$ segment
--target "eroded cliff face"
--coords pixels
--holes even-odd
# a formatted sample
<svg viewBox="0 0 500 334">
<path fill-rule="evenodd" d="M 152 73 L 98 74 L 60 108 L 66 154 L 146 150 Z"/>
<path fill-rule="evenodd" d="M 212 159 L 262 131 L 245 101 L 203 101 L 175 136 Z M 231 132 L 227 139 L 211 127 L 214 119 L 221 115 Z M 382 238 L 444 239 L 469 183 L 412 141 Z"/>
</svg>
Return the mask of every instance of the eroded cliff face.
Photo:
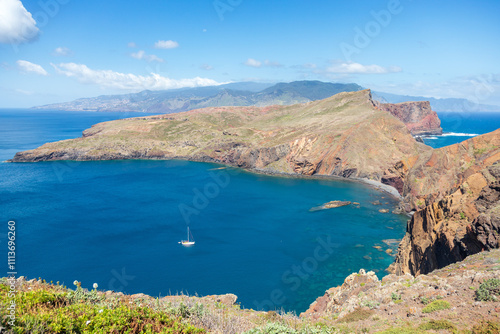
<svg viewBox="0 0 500 334">
<path fill-rule="evenodd" d="M 198 161 L 216 162 L 251 169 L 274 173 L 284 173 L 306 175 L 331 175 L 347 177 L 361 177 L 379 181 L 387 169 L 406 157 L 420 154 L 432 148 L 415 141 L 404 123 L 387 112 L 376 107 L 369 90 L 356 92 L 341 93 L 324 100 L 291 106 L 255 107 L 228 107 L 208 108 L 175 114 L 137 118 L 100 123 L 85 131 L 82 138 L 46 144 L 34 150 L 17 153 L 12 161 L 78 160 L 143 159 L 184 159 Z"/>
<path fill-rule="evenodd" d="M 405 158 L 384 172 L 381 182 L 395 186 L 403 197 L 407 211 L 422 209 L 426 206 L 438 201 L 455 192 L 465 181 L 471 187 L 477 188 L 473 178 L 477 177 L 477 173 L 500 160 L 500 129 L 489 133 L 475 137 L 457 144 L 428 151 L 421 154 Z"/>
<path fill-rule="evenodd" d="M 486 250 L 499 248 L 500 232 L 500 164 L 497 163 L 469 176 L 454 193 L 428 205 L 414 214 L 408 224 L 406 234 L 399 246 L 395 262 L 390 266 L 389 271 L 399 275 L 408 273 L 413 275 L 424 274 L 462 260 L 468 256 Z"/>
<path fill-rule="evenodd" d="M 432 110 L 429 101 L 419 101 L 417 102 L 406 102 L 394 104 L 386 103 L 378 103 L 377 107 L 388 112 L 402 121 L 413 135 L 438 135 L 442 134 L 441 122 L 436 112 Z"/>
</svg>

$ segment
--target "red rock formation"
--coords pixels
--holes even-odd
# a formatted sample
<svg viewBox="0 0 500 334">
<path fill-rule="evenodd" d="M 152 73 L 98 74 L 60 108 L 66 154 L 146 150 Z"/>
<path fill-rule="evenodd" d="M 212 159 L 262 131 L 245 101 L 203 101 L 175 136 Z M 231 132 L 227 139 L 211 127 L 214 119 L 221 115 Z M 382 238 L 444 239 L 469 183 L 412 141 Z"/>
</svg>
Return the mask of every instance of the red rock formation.
<svg viewBox="0 0 500 334">
<path fill-rule="evenodd" d="M 438 135 L 442 134 L 442 129 L 440 126 L 440 120 L 436 112 L 432 110 L 429 101 L 420 101 L 418 102 L 406 102 L 394 104 L 386 103 L 387 104 L 378 103 L 377 107 L 388 112 L 402 121 L 407 127 L 413 135 Z"/>
</svg>

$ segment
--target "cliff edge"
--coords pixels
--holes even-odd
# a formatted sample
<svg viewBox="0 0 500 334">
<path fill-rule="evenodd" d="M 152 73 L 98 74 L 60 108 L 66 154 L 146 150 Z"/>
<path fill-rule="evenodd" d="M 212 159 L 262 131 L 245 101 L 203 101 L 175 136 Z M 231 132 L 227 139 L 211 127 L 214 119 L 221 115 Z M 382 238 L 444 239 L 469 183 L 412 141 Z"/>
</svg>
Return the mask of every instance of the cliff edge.
<svg viewBox="0 0 500 334">
<path fill-rule="evenodd" d="M 412 135 L 441 135 L 442 133 L 441 122 L 436 112 L 432 110 L 429 101 L 418 101 L 414 102 L 406 102 L 393 104 L 389 103 L 378 103 L 377 106 L 381 109 L 388 112 L 405 123 Z"/>
</svg>

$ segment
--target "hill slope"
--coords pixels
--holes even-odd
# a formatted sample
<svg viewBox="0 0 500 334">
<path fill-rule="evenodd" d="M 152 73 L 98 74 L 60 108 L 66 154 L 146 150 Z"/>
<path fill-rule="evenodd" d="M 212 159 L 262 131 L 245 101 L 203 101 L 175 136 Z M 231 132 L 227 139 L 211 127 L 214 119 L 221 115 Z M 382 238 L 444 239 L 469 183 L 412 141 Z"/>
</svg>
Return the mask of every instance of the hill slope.
<svg viewBox="0 0 500 334">
<path fill-rule="evenodd" d="M 256 107 L 222 107 L 201 109 L 175 114 L 120 120 L 98 124 L 85 131 L 82 138 L 46 144 L 37 149 L 16 154 L 13 161 L 143 159 L 183 159 L 215 162 L 274 173 L 284 173 L 308 175 L 332 175 L 348 177 L 359 177 L 380 180 L 384 171 L 405 157 L 418 154 L 431 148 L 414 140 L 405 124 L 389 113 L 375 106 L 369 90 L 341 93 L 323 100 L 290 106 Z"/>
</svg>

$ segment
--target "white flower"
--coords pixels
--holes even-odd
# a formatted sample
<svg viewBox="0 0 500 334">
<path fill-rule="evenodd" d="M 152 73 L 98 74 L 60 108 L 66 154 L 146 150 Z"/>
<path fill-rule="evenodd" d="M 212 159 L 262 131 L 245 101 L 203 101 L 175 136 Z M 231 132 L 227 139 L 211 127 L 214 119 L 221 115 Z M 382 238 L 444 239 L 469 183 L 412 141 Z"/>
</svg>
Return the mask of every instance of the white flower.
<svg viewBox="0 0 500 334">
<path fill-rule="evenodd" d="M 98 288 L 98 284 L 96 283 L 94 283 L 93 286 L 94 289 L 97 289 Z"/>
<path fill-rule="evenodd" d="M 76 285 L 74 286 L 78 285 L 79 282 L 76 280 L 73 282 L 73 285 Z"/>
<path fill-rule="evenodd" d="M 99 313 L 102 313 L 103 311 L 103 309 L 101 309 L 100 308 Z"/>
<path fill-rule="evenodd" d="M 91 321 L 92 320 L 87 320 L 86 323 L 87 326 Z"/>
</svg>

